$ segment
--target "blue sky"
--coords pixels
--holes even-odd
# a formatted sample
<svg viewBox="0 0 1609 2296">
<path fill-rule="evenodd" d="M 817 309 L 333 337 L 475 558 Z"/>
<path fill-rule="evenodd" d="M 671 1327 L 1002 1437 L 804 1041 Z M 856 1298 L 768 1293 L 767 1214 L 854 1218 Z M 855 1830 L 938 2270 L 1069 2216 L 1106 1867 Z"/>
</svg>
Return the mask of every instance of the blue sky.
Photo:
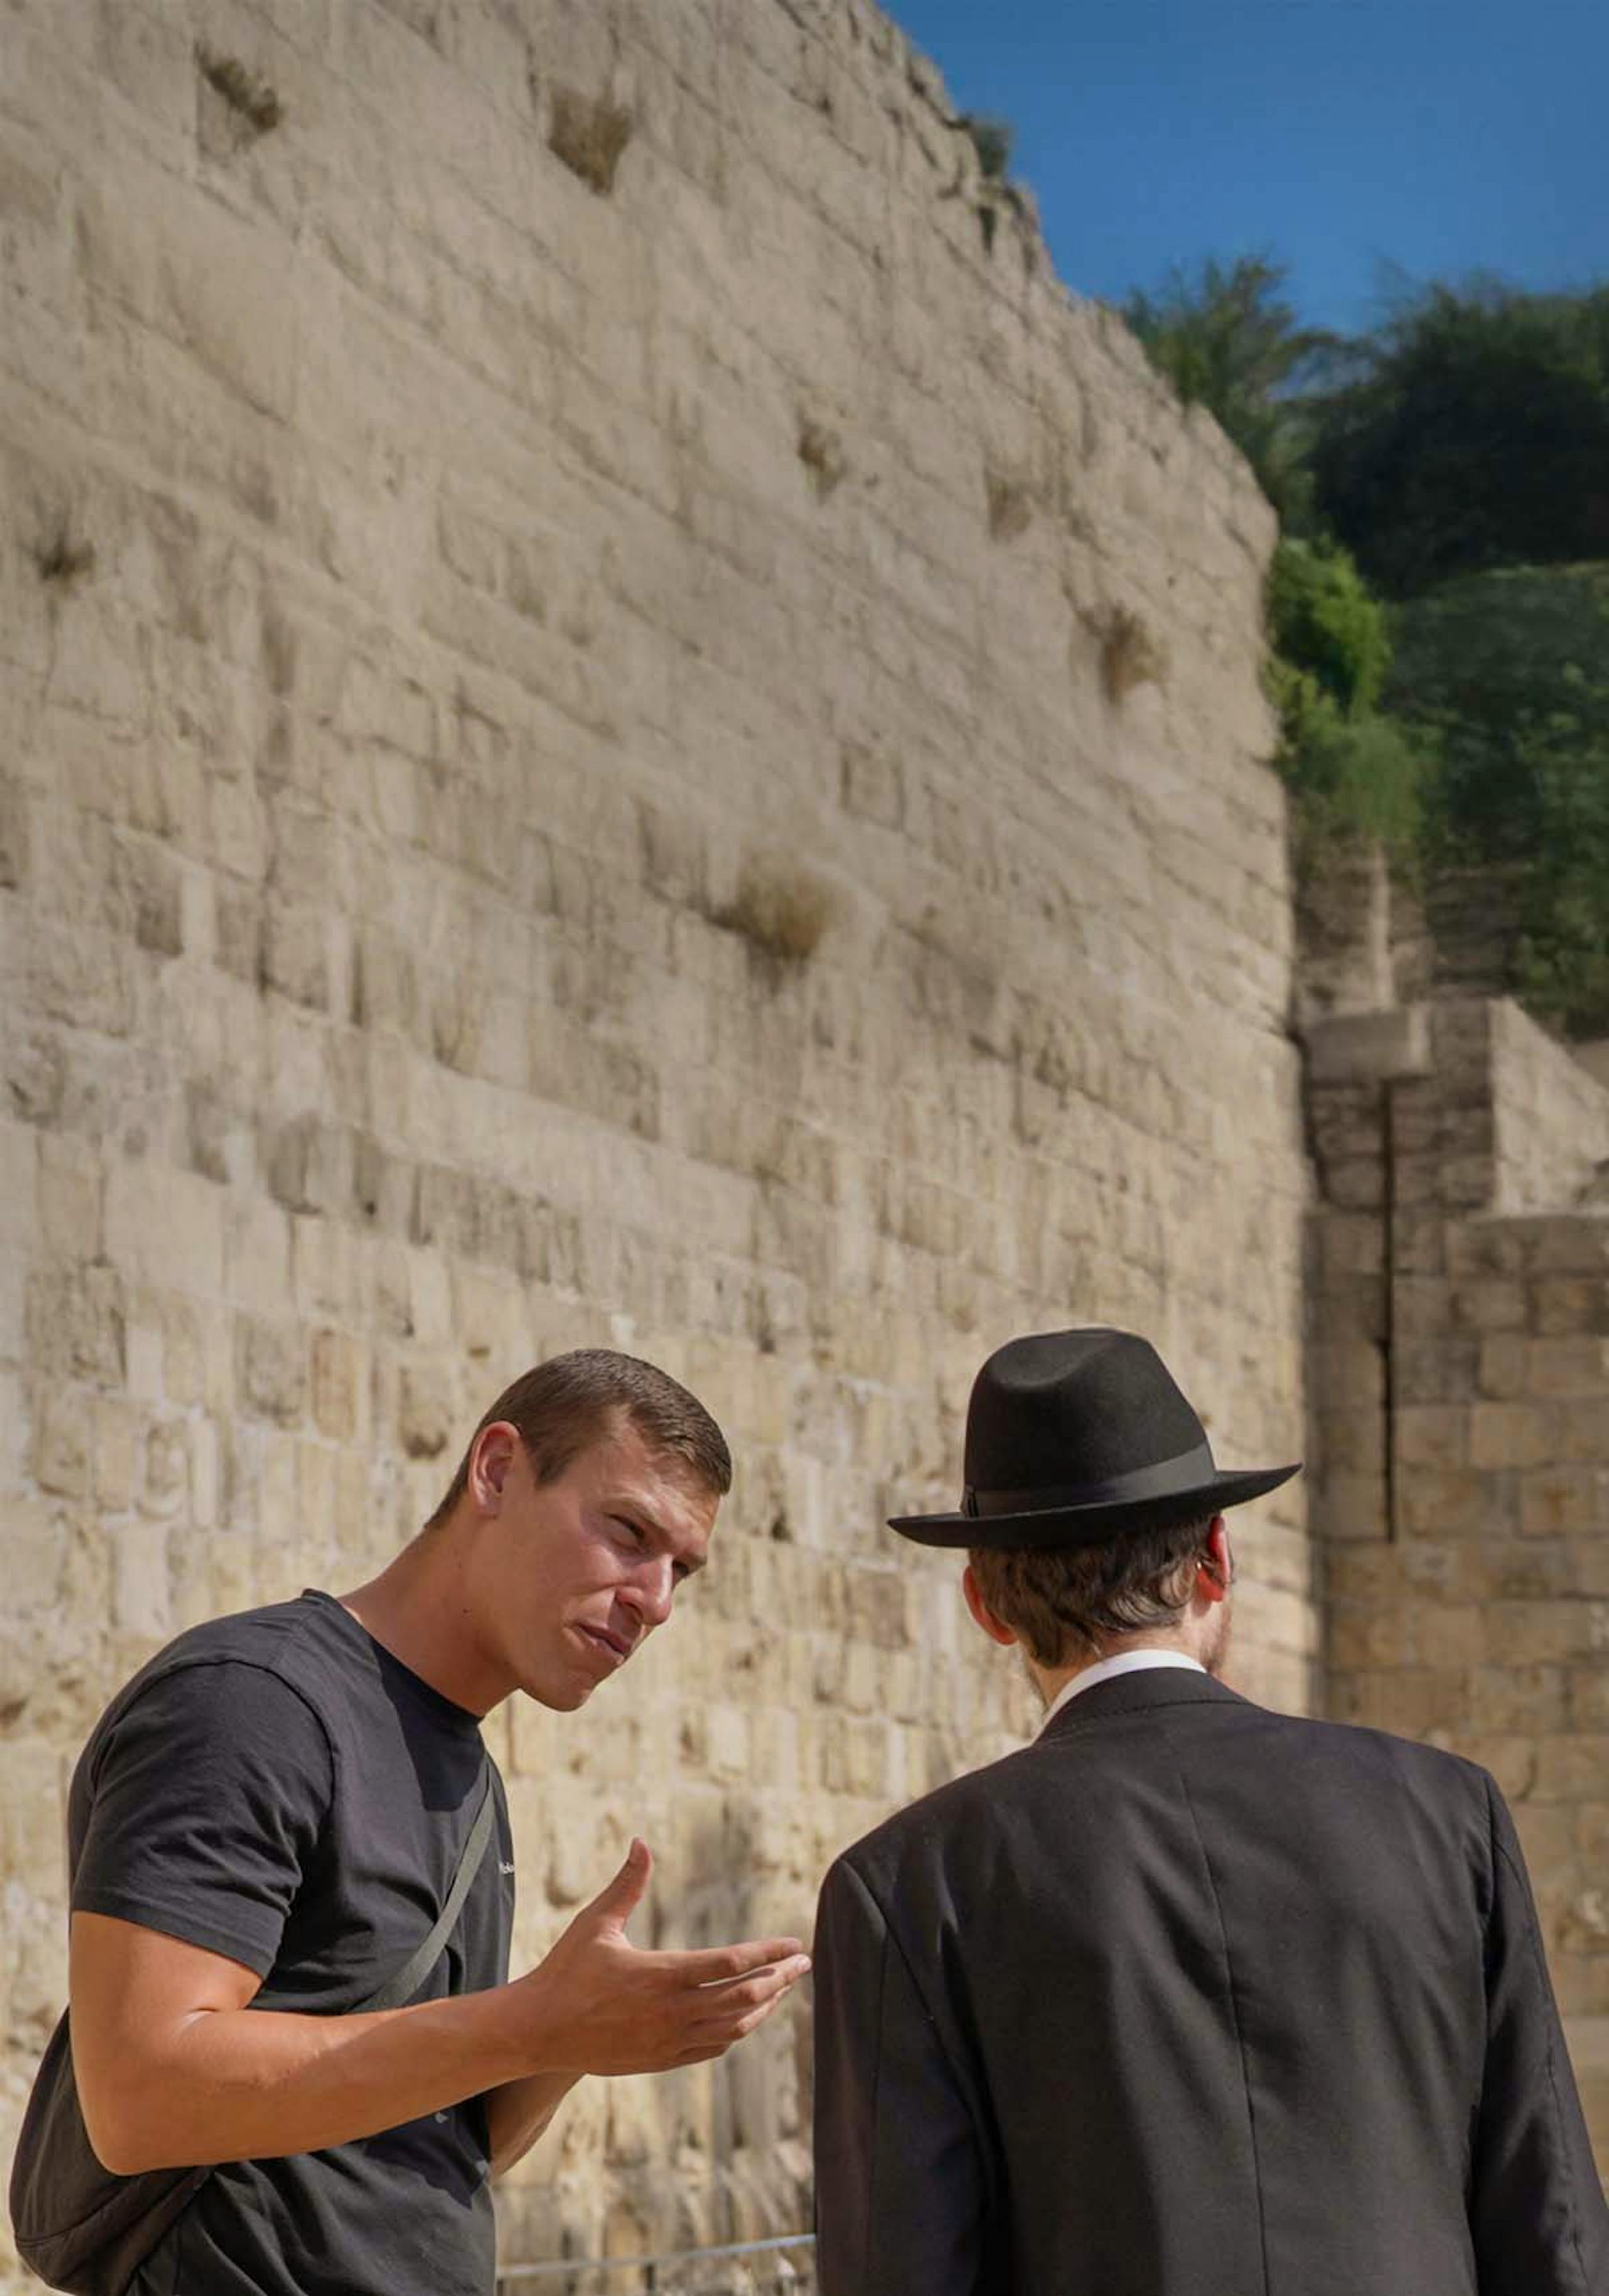
<svg viewBox="0 0 1609 2296">
<path fill-rule="evenodd" d="M 1372 323 L 1389 265 L 1417 282 L 1491 270 L 1531 288 L 1609 282 L 1609 0 L 891 0 L 891 13 L 940 66 L 960 109 L 1005 116 L 1016 128 L 1013 171 L 1035 190 L 1058 272 L 1074 290 L 1120 302 L 1131 287 L 1160 284 L 1170 264 L 1268 250 L 1290 266 L 1287 291 L 1305 321 L 1350 331 Z"/>
</svg>

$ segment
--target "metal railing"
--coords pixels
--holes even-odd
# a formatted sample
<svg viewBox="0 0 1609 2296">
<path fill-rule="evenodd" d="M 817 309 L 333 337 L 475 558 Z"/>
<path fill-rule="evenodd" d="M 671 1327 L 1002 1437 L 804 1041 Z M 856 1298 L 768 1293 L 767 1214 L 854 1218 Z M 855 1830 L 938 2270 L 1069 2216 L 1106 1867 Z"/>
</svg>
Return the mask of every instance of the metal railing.
<svg viewBox="0 0 1609 2296">
<path fill-rule="evenodd" d="M 574 2259 L 500 2265 L 496 2282 L 497 2296 L 513 2296 L 529 2288 L 541 2296 L 814 2296 L 814 2235 L 800 2233 L 749 2242 L 623 2259 Z"/>
</svg>

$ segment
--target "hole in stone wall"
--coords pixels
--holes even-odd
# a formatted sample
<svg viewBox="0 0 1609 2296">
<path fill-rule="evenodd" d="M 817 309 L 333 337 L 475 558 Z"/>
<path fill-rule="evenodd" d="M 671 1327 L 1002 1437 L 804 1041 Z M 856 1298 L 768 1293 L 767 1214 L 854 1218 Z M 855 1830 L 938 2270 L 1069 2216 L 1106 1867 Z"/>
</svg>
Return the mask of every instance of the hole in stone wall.
<svg viewBox="0 0 1609 2296">
<path fill-rule="evenodd" d="M 1103 682 L 1108 699 L 1117 704 L 1130 692 L 1147 682 L 1160 685 L 1165 681 L 1166 657 L 1159 642 L 1137 613 L 1124 604 L 1109 609 L 1099 629 Z"/>
<path fill-rule="evenodd" d="M 276 92 L 263 76 L 252 70 L 239 59 L 221 53 L 202 42 L 195 51 L 196 63 L 202 78 L 254 137 L 269 132 L 281 123 L 284 110 Z"/>
<path fill-rule="evenodd" d="M 1010 540 L 1023 533 L 1032 521 L 1032 495 L 1028 486 L 991 469 L 985 472 L 989 533 L 997 540 Z"/>
<path fill-rule="evenodd" d="M 89 575 L 95 566 L 95 552 L 92 543 L 73 540 L 70 528 L 64 525 L 35 554 L 36 567 L 43 582 L 68 588 Z"/>
<path fill-rule="evenodd" d="M 602 197 L 612 193 L 619 163 L 630 141 L 635 125 L 630 111 L 603 97 L 590 98 L 562 86 L 554 91 L 547 139 L 550 150 L 567 168 Z"/>
<path fill-rule="evenodd" d="M 797 447 L 800 461 L 810 473 L 818 499 L 828 499 L 847 473 L 848 464 L 840 435 L 810 416 L 800 418 Z"/>
<path fill-rule="evenodd" d="M 1001 217 L 1008 217 L 1014 223 L 1026 266 L 1031 271 L 1037 265 L 1037 229 L 1034 209 L 1022 189 L 1013 183 L 998 184 L 986 179 L 981 184 L 973 205 L 986 256 L 992 256 Z"/>
</svg>

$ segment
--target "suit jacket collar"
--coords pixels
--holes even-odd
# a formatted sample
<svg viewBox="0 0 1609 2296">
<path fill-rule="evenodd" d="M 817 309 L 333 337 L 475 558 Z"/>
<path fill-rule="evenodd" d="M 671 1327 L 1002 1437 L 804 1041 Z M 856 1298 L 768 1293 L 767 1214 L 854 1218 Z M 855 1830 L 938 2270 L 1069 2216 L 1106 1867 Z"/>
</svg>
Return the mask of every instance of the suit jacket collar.
<svg viewBox="0 0 1609 2296">
<path fill-rule="evenodd" d="M 1159 1668 L 1129 1672 L 1096 1684 L 1073 1699 L 1045 1725 L 1038 1742 L 1050 1744 L 1117 1716 L 1177 1706 L 1248 1702 L 1211 1675 L 1179 1668 Z"/>
</svg>

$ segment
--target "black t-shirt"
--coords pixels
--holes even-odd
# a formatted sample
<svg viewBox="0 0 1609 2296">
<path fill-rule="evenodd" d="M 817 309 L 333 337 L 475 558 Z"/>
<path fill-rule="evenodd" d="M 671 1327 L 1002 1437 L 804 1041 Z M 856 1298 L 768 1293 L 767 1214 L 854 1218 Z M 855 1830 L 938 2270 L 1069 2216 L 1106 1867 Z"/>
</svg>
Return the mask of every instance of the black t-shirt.
<svg viewBox="0 0 1609 2296">
<path fill-rule="evenodd" d="M 506 1803 L 476 1721 L 390 1656 L 332 1597 L 310 1590 L 296 1601 L 208 1623 L 181 1636 L 135 1677 L 102 1717 L 74 1773 L 69 1816 L 71 1906 L 163 1931 L 247 1965 L 265 1980 L 253 2007 L 333 2014 L 354 2007 L 399 1968 L 434 1924 L 491 1770 L 497 1818 L 495 1856 L 488 1850 L 447 1946 L 415 1997 L 423 2000 L 490 1988 L 506 1980 L 514 1881 Z M 477 2099 L 324 2152 L 218 2167 L 136 2278 L 131 2296 L 488 2296 L 496 2267 L 484 2103 Z"/>
</svg>

